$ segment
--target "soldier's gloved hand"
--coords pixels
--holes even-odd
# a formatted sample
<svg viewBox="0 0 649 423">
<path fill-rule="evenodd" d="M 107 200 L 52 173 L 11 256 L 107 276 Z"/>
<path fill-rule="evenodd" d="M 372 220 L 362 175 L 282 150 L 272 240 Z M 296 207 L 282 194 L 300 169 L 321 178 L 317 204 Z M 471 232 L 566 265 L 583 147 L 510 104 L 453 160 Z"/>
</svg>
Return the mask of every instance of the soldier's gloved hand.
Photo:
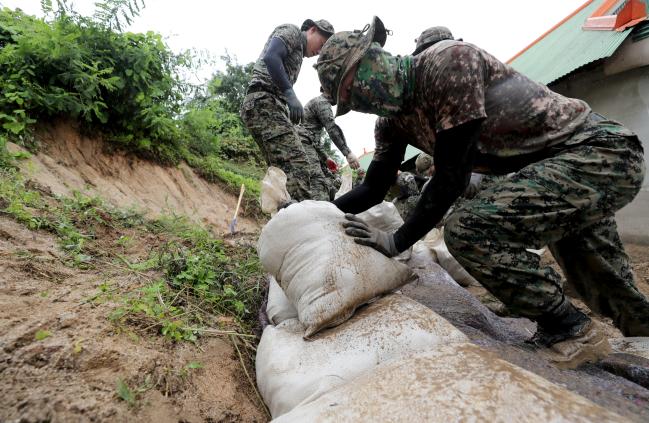
<svg viewBox="0 0 649 423">
<path fill-rule="evenodd" d="M 357 169 L 360 167 L 360 163 L 358 160 L 358 159 L 354 153 L 350 152 L 346 157 L 347 161 L 349 165 L 352 169 Z"/>
<path fill-rule="evenodd" d="M 293 89 L 289 88 L 283 92 L 284 95 L 287 99 L 289 110 L 290 117 L 291 121 L 295 124 L 300 123 L 304 113 L 302 104 L 297 97 Z"/>
<path fill-rule="evenodd" d="M 359 244 L 369 246 L 375 249 L 388 257 L 392 257 L 399 254 L 396 248 L 392 234 L 372 227 L 366 224 L 363 220 L 352 214 L 347 213 L 344 217 L 348 220 L 342 224 L 345 229 L 345 233 L 350 236 L 354 237 L 354 241 Z"/>
</svg>

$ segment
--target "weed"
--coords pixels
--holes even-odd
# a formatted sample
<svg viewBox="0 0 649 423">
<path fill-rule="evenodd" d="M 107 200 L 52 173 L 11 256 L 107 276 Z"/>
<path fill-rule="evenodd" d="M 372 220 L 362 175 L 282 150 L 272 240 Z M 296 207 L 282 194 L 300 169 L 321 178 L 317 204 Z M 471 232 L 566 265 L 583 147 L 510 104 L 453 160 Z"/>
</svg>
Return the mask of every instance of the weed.
<svg viewBox="0 0 649 423">
<path fill-rule="evenodd" d="M 35 334 L 34 338 L 35 338 L 36 341 L 41 341 L 51 336 L 51 332 L 50 332 L 46 330 L 38 330 Z"/>
<path fill-rule="evenodd" d="M 136 399 L 136 395 L 121 378 L 117 380 L 116 388 L 116 392 L 119 398 L 126 402 L 131 407 L 135 405 Z"/>
</svg>

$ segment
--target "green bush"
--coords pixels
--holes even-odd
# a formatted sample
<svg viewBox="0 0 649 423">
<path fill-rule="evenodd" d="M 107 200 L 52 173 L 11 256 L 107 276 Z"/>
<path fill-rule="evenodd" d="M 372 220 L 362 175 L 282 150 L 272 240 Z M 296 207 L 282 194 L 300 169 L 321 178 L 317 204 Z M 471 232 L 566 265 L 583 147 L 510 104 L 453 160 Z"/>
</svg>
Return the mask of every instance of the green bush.
<svg viewBox="0 0 649 423">
<path fill-rule="evenodd" d="M 179 155 L 159 146 L 172 146 L 172 151 L 179 150 L 179 132 L 174 118 L 179 113 L 183 92 L 183 85 L 177 76 L 179 68 L 187 63 L 187 56 L 173 54 L 158 35 L 151 32 L 144 34 L 120 33 L 90 19 L 74 15 L 62 14 L 50 22 L 5 8 L 0 13 L 0 73 L 2 77 L 0 88 L 0 126 L 5 135 L 12 136 L 21 135 L 33 122 L 62 116 L 74 118 L 120 142 L 124 145 L 165 160 L 177 160 Z"/>
</svg>

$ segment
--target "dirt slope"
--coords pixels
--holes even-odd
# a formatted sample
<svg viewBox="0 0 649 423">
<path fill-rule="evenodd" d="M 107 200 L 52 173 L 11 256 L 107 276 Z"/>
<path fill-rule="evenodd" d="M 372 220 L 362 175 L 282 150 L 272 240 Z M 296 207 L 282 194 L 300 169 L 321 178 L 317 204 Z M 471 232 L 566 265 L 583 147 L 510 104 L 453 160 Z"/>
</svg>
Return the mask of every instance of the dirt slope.
<svg viewBox="0 0 649 423">
<path fill-rule="evenodd" d="M 156 335 L 141 336 L 117 330 L 108 317 L 116 305 L 109 295 L 95 300 L 102 284 L 109 282 L 115 291 L 123 292 L 140 286 L 146 278 L 155 278 L 156 274 L 139 275 L 108 264 L 99 269 L 85 270 L 63 266 L 57 240 L 43 231 L 31 231 L 7 217 L 0 216 L 0 364 L 0 421 L 35 422 L 39 421 L 66 422 L 82 421 L 231 422 L 259 422 L 267 420 L 255 400 L 255 396 L 246 378 L 234 349 L 227 339 L 202 337 L 196 345 L 185 343 L 171 343 Z M 139 398 L 131 405 L 119 399 L 116 388 L 118 379 L 122 379 Z M 130 258 L 143 254 L 156 240 L 152 237 L 141 236 L 129 252 Z M 201 368 L 193 369 L 187 367 L 189 363 L 200 363 Z M 104 248 L 109 249 L 110 238 L 106 237 Z"/>
<path fill-rule="evenodd" d="M 81 231 L 93 234 L 83 249 L 93 257 L 88 269 L 72 265 L 57 236 L 44 230 L 32 230 L 0 211 L 0 376 L 0 421 L 42 422 L 112 421 L 119 422 L 264 422 L 267 418 L 241 363 L 250 363 L 249 351 L 238 352 L 229 336 L 201 336 L 196 343 L 171 341 L 161 336 L 159 328 L 144 321 L 134 326 L 117 326 L 109 316 L 123 304 L 127 295 L 162 278 L 160 270 L 133 271 L 118 260 L 119 255 L 132 264 L 147 259 L 153 250 L 160 248 L 169 240 L 143 227 L 127 227 L 111 224 L 110 220 Z M 106 153 L 100 140 L 83 137 L 69 124 L 62 123 L 41 130 L 42 152 L 21 163 L 21 173 L 48 203 L 56 202 L 51 193 L 68 196 L 77 189 L 122 208 L 135 206 L 149 217 L 166 214 L 186 215 L 219 234 L 226 233 L 237 199 L 202 179 L 186 166 L 162 167 L 127 155 Z M 227 243 L 240 242 L 239 238 L 255 238 L 244 232 L 256 232 L 260 226 L 256 221 L 240 217 L 238 227 L 245 234 L 228 237 Z M 0 197 L 0 210 L 8 206 L 7 200 Z M 128 387 L 120 396 L 119 380 Z M 119 240 L 129 240 L 128 244 L 119 245 Z"/>
<path fill-rule="evenodd" d="M 23 162 L 21 166 L 26 176 L 51 189 L 54 194 L 69 195 L 75 190 L 83 191 L 90 195 L 97 195 L 119 207 L 129 207 L 134 206 L 147 211 L 150 217 L 163 212 L 169 214 L 184 214 L 196 221 L 212 227 L 214 232 L 222 234 L 226 232 L 236 206 L 237 198 L 225 192 L 217 185 L 206 181 L 195 174 L 185 163 L 177 167 L 165 167 L 125 154 L 107 154 L 102 140 L 81 136 L 71 123 L 62 122 L 44 127 L 37 133 L 42 145 L 42 152 Z M 241 231 L 252 231 L 260 227 L 254 220 L 239 217 L 237 227 Z M 20 149 L 15 145 L 9 145 L 12 150 Z"/>
</svg>

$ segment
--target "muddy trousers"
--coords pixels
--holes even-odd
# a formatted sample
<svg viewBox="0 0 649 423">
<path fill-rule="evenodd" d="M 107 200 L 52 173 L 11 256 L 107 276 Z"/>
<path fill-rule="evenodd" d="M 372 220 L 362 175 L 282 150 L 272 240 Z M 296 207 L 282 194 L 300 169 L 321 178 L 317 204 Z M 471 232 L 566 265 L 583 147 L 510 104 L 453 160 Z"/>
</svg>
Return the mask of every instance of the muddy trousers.
<svg viewBox="0 0 649 423">
<path fill-rule="evenodd" d="M 309 164 L 308 165 L 310 177 L 310 192 L 313 199 L 324 201 L 331 201 L 330 194 L 334 187 L 324 173 L 320 162 L 320 158 L 317 149 L 310 140 L 303 137 L 300 137 L 304 151 L 305 151 Z"/>
<path fill-rule="evenodd" d="M 525 249 L 548 246 L 562 269 L 566 279 L 591 310 L 611 318 L 616 326 L 627 336 L 649 336 L 649 302 L 636 288 L 629 261 L 619 237 L 613 214 L 632 200 L 639 190 L 644 177 L 644 162 L 642 148 L 637 138 L 608 134 L 562 151 L 547 159 L 531 164 L 496 184 L 490 185 L 473 199 L 466 202 L 449 216 L 445 228 L 445 240 L 451 253 L 467 271 L 514 313 L 533 320 L 550 312 L 562 302 L 564 294 L 560 275 L 550 267 L 541 267 L 539 256 Z"/>
<path fill-rule="evenodd" d="M 292 198 L 299 201 L 311 199 L 322 200 L 329 200 L 312 194 L 310 188 L 310 173 L 309 160 L 302 146 L 295 128 L 289 119 L 287 107 L 280 99 L 269 93 L 261 91 L 246 95 L 242 104 L 241 117 L 261 151 L 268 165 L 277 167 L 283 170 L 287 176 L 287 189 Z"/>
</svg>

